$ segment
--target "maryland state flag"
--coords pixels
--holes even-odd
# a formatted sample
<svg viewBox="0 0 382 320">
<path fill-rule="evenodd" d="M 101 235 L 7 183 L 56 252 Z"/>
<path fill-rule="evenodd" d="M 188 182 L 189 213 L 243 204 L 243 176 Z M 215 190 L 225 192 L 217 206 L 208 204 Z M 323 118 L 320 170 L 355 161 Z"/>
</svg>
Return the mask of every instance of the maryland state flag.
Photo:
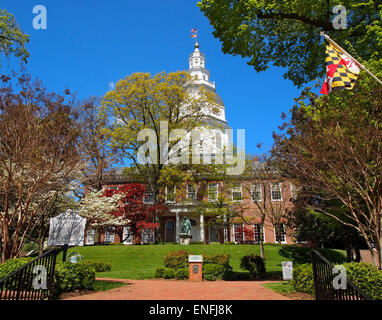
<svg viewBox="0 0 382 320">
<path fill-rule="evenodd" d="M 335 47 L 330 43 L 326 48 L 326 58 L 327 68 L 326 66 L 327 73 L 325 81 L 322 88 L 320 92 L 322 94 L 327 94 L 331 92 L 336 90 L 347 89 L 349 90 L 353 88 L 358 76 L 360 70 L 358 64 L 341 50 Z"/>
</svg>

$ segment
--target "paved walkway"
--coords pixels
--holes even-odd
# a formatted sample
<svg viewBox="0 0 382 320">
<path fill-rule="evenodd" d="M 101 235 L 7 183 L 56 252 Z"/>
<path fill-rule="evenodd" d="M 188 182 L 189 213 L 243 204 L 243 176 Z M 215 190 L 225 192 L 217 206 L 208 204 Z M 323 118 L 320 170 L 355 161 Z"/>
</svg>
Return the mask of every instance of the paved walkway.
<svg viewBox="0 0 382 320">
<path fill-rule="evenodd" d="M 106 291 L 69 298 L 68 300 L 291 300 L 286 297 L 262 286 L 264 283 L 268 283 L 273 281 L 215 281 L 195 282 L 157 279 L 153 280 L 123 280 L 100 278 L 96 280 L 102 280 L 123 282 L 129 285 L 117 288 Z"/>
</svg>

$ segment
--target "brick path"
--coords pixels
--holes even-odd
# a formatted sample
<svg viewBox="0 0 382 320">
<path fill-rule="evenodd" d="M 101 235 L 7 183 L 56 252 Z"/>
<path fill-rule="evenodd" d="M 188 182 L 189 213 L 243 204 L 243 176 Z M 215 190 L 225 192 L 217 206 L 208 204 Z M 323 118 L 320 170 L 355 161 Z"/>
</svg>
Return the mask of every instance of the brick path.
<svg viewBox="0 0 382 320">
<path fill-rule="evenodd" d="M 69 298 L 68 300 L 291 300 L 286 297 L 262 286 L 262 284 L 267 283 L 272 281 L 217 281 L 195 282 L 157 279 L 153 280 L 123 280 L 100 278 L 99 280 L 115 281 L 127 283 L 129 285 L 101 292 Z"/>
</svg>

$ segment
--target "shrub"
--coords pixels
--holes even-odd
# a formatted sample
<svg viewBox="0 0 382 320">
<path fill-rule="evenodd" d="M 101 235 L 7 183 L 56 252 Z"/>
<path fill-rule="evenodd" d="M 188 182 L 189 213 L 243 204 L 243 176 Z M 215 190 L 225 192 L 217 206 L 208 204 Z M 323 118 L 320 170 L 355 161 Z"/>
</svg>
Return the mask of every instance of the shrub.
<svg viewBox="0 0 382 320">
<path fill-rule="evenodd" d="M 218 279 L 222 279 L 225 272 L 225 269 L 223 265 L 217 264 L 205 264 L 203 267 L 203 275 L 204 279 L 212 281 L 214 281 Z"/>
<path fill-rule="evenodd" d="M 159 267 L 155 270 L 154 277 L 157 278 L 163 278 L 164 270 L 164 268 L 163 267 Z"/>
<path fill-rule="evenodd" d="M 162 277 L 166 279 L 171 279 L 175 278 L 175 269 L 171 268 L 164 268 Z"/>
<path fill-rule="evenodd" d="M 204 255 L 203 258 L 203 263 L 206 264 L 217 264 L 225 266 L 229 266 L 230 255 L 228 254 L 213 254 L 209 255 Z"/>
<path fill-rule="evenodd" d="M 179 251 L 173 251 L 166 254 L 163 259 L 164 265 L 165 267 L 170 268 L 176 269 L 183 268 L 187 268 L 188 266 L 188 256 L 190 254 L 186 251 L 181 251 L 183 250 Z"/>
<path fill-rule="evenodd" d="M 1 279 L 12 273 L 16 271 L 24 265 L 33 260 L 33 258 L 12 258 L 14 259 L 10 259 L 1 264 L 0 265 L 0 279 Z"/>
<path fill-rule="evenodd" d="M 189 269 L 187 268 L 180 268 L 175 271 L 175 278 L 179 280 L 184 280 L 189 278 Z"/>
<path fill-rule="evenodd" d="M 111 271 L 112 269 L 112 264 L 108 262 L 106 262 L 99 260 L 84 260 L 78 263 L 83 264 L 90 266 L 94 268 L 95 272 L 102 272 Z"/>
<path fill-rule="evenodd" d="M 311 294 L 313 294 L 314 290 L 313 275 L 313 271 L 312 266 L 311 264 L 302 264 L 293 268 L 293 277 L 291 281 L 291 283 L 295 290 L 301 292 L 305 292 Z"/>
<path fill-rule="evenodd" d="M 222 277 L 223 280 L 228 281 L 232 281 L 237 279 L 236 274 L 235 272 L 231 271 L 228 271 L 224 272 L 224 273 Z"/>
<path fill-rule="evenodd" d="M 244 270 L 248 270 L 252 279 L 261 278 L 265 277 L 266 273 L 265 262 L 265 260 L 259 256 L 252 254 L 251 255 L 245 256 L 241 259 L 241 261 L 240 268 Z"/>
<path fill-rule="evenodd" d="M 371 264 L 363 262 L 359 263 L 355 262 L 345 263 L 344 265 L 347 271 L 347 277 L 358 287 L 373 299 L 382 300 L 382 271 L 379 270 Z"/>
<path fill-rule="evenodd" d="M 54 291 L 55 295 L 59 295 L 63 292 L 69 292 L 77 290 L 93 290 L 95 281 L 95 271 L 93 267 L 89 265 L 81 263 L 60 262 L 56 264 L 55 276 L 54 283 Z"/>
</svg>

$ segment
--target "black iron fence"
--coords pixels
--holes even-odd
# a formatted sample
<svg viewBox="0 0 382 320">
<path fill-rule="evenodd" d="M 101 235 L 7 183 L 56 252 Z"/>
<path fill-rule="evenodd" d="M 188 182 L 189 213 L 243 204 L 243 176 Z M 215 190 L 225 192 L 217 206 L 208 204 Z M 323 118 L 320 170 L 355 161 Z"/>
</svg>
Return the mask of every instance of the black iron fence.
<svg viewBox="0 0 382 320">
<path fill-rule="evenodd" d="M 0 280 L 0 300 L 41 300 L 46 299 L 52 296 L 52 292 L 56 259 L 56 258 L 61 249 L 51 249 L 39 257 L 26 264 L 19 269 Z"/>
<path fill-rule="evenodd" d="M 371 298 L 360 289 L 353 284 L 349 279 L 347 279 L 345 273 L 341 278 L 341 271 L 337 269 L 336 275 L 333 271 L 334 265 L 330 262 L 318 252 L 314 250 L 312 253 L 313 265 L 313 271 L 315 295 L 316 300 L 371 300 Z M 345 282 L 338 285 L 335 277 L 339 278 Z M 335 283 L 337 283 L 337 287 L 336 289 Z"/>
</svg>

